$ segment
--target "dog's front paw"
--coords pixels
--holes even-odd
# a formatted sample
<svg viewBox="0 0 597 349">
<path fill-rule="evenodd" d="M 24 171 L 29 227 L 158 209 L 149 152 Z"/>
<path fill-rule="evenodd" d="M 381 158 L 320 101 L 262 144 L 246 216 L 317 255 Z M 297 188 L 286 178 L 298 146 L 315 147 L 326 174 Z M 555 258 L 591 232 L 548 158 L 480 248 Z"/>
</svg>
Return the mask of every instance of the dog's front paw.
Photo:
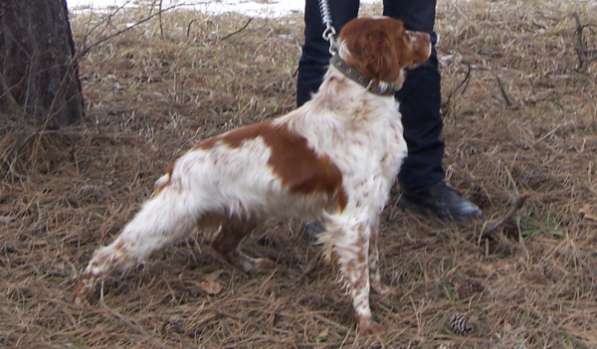
<svg viewBox="0 0 597 349">
<path fill-rule="evenodd" d="M 382 332 L 385 330 L 383 326 L 369 317 L 370 318 L 360 318 L 357 325 L 357 331 L 360 336 L 369 336 L 377 334 Z"/>
<path fill-rule="evenodd" d="M 276 263 L 272 260 L 268 258 L 255 258 L 254 261 L 254 267 L 253 271 L 264 272 L 262 271 L 267 271 L 275 268 L 276 267 Z"/>
<path fill-rule="evenodd" d="M 386 297 L 390 297 L 398 294 L 399 292 L 397 288 L 391 287 L 384 284 L 380 282 L 381 283 L 372 283 L 371 286 L 372 290 L 376 293 L 384 298 Z"/>
</svg>

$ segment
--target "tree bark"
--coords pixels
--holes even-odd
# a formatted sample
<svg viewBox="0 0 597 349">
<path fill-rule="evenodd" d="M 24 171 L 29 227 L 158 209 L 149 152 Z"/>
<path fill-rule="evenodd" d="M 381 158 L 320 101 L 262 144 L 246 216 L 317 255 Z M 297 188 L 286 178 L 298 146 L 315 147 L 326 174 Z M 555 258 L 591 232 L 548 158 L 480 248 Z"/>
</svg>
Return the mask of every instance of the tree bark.
<svg viewBox="0 0 597 349">
<path fill-rule="evenodd" d="M 78 72 L 75 48 L 69 21 L 66 0 L 0 0 L 0 109 L 6 112 L 16 108 L 23 110 L 25 115 L 33 116 L 38 123 L 47 128 L 56 128 L 73 123 L 81 118 L 84 112 L 83 100 Z"/>
</svg>

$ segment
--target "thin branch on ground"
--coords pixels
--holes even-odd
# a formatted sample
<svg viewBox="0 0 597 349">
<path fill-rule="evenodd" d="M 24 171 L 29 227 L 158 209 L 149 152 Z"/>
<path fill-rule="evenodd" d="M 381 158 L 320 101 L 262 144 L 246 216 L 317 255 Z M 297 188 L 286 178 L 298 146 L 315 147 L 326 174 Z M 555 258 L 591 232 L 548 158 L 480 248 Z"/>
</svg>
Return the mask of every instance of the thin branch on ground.
<svg viewBox="0 0 597 349">
<path fill-rule="evenodd" d="M 502 96 L 506 104 L 509 108 L 513 108 L 513 103 L 506 90 L 505 84 L 503 82 L 499 76 L 494 71 L 494 76 L 497 82 Z"/>
<path fill-rule="evenodd" d="M 322 255 L 318 254 L 310 260 L 309 264 L 305 267 L 303 272 L 297 281 L 297 284 L 302 284 L 305 279 L 318 267 L 320 263 L 321 256 Z"/>
<path fill-rule="evenodd" d="M 186 35 L 187 40 L 189 38 L 192 25 L 194 23 L 200 19 L 196 18 L 195 18 L 190 21 L 189 22 L 187 26 Z"/>
<path fill-rule="evenodd" d="M 529 197 L 530 194 L 524 193 L 514 199 L 510 208 L 506 214 L 500 219 L 487 222 L 482 229 L 478 239 L 478 244 L 481 244 L 482 240 L 489 237 L 493 236 L 498 230 L 512 220 L 518 211 L 522 208 Z"/>
<path fill-rule="evenodd" d="M 461 95 L 464 94 L 470 82 L 471 75 L 472 71 L 472 67 L 470 63 L 467 63 L 467 70 L 464 78 L 460 81 L 456 87 L 449 92 L 443 107 L 444 109 L 448 109 L 451 105 L 452 99 L 459 91 Z"/>
<path fill-rule="evenodd" d="M 150 333 L 141 326 L 134 321 L 123 315 L 117 311 L 111 308 L 101 299 L 99 303 L 104 310 L 109 314 L 131 329 L 137 332 L 147 339 L 151 341 L 155 345 L 160 348 L 164 348 L 166 347 L 162 341 L 155 336 Z"/>
<path fill-rule="evenodd" d="M 235 35 L 241 32 L 247 28 L 249 24 L 253 21 L 253 18 L 249 18 L 243 26 L 239 29 L 233 32 L 226 35 L 219 40 L 222 41 L 226 40 Z"/>
<path fill-rule="evenodd" d="M 580 17 L 578 13 L 573 13 L 572 16 L 574 18 L 576 25 L 576 31 L 575 29 L 576 37 L 575 49 L 578 59 L 578 63 L 576 71 L 580 71 L 594 61 L 597 61 L 597 49 L 589 49 L 586 38 L 584 36 L 584 30 L 595 26 L 591 24 L 582 24 Z"/>
</svg>

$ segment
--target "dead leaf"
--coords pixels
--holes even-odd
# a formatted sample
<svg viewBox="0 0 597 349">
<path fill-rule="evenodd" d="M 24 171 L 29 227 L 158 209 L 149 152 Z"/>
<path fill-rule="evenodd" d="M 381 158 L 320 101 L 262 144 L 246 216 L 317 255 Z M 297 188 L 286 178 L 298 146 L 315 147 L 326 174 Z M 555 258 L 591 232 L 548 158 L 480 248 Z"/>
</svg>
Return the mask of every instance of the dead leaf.
<svg viewBox="0 0 597 349">
<path fill-rule="evenodd" d="M 329 330 L 328 328 L 324 328 L 317 336 L 316 338 L 317 342 L 322 342 L 326 341 L 329 335 Z"/>
<path fill-rule="evenodd" d="M 582 216 L 585 219 L 597 222 L 597 214 L 592 213 L 592 209 L 590 205 L 587 204 L 580 209 L 579 212 Z"/>
<path fill-rule="evenodd" d="M 223 288 L 224 288 L 222 284 L 217 280 L 222 271 L 217 271 L 210 274 L 206 275 L 204 279 L 198 283 L 199 288 L 206 293 L 210 295 L 216 295 L 222 292 Z"/>
<path fill-rule="evenodd" d="M 8 216 L 0 216 L 0 224 L 6 224 L 11 223 L 14 219 L 14 217 Z"/>
</svg>

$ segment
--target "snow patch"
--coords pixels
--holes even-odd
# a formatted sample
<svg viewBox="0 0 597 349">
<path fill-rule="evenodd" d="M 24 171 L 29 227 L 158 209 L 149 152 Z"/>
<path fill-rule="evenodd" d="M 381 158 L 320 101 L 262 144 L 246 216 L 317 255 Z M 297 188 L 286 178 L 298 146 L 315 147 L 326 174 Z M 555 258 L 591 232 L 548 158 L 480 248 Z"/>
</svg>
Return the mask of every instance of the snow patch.
<svg viewBox="0 0 597 349">
<path fill-rule="evenodd" d="M 231 12 L 239 13 L 253 17 L 259 17 L 276 18 L 295 13 L 300 13 L 304 12 L 305 0 L 213 0 L 195 1 L 173 0 L 162 0 L 162 8 L 167 8 L 172 6 L 199 11 L 204 13 L 216 15 Z M 89 11 L 103 12 L 113 10 L 120 7 L 134 7 L 146 5 L 154 3 L 158 4 L 160 0 L 67 0 L 68 7 L 72 12 Z M 372 3 L 376 0 L 361 0 L 362 3 Z"/>
</svg>

